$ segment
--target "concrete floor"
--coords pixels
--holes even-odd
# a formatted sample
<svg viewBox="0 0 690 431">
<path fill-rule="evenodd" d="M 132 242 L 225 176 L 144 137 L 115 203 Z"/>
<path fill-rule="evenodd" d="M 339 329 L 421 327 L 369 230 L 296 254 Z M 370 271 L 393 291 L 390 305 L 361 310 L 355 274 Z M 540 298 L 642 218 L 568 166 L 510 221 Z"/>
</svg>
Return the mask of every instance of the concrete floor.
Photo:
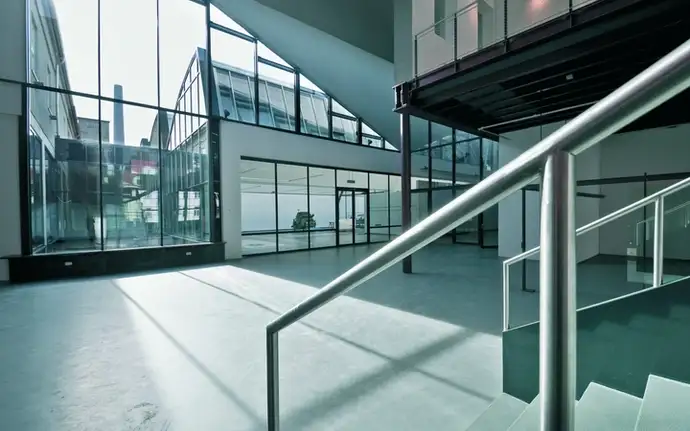
<svg viewBox="0 0 690 431">
<path fill-rule="evenodd" d="M 34 284 L 0 290 L 0 424 L 6 430 L 228 430 L 265 431 L 265 324 L 374 251 L 378 246 L 362 246 L 248 258 L 229 265 L 121 277 Z M 501 335 L 502 318 L 501 263 L 495 251 L 449 244 L 432 246 L 415 254 L 415 274 L 403 275 L 398 265 L 281 333 L 281 417 L 284 430 L 435 430 L 464 430 L 501 391 Z M 536 294 L 522 292 L 514 285 L 511 295 L 515 319 L 527 319 L 539 300 Z M 580 275 L 580 281 L 606 273 L 594 265 L 592 275 Z"/>
</svg>

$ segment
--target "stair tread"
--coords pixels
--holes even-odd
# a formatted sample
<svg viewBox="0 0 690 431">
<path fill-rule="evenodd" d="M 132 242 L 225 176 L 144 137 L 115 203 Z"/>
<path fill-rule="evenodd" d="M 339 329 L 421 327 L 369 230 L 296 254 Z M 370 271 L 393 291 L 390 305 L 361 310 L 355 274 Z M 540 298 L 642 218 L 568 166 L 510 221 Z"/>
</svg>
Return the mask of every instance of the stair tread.
<svg viewBox="0 0 690 431">
<path fill-rule="evenodd" d="M 502 394 L 474 421 L 467 431 L 504 431 L 517 419 L 527 406 L 525 402 L 507 394 Z"/>
<path fill-rule="evenodd" d="M 631 395 L 592 382 L 588 386 L 576 407 L 576 416 L 575 425 L 576 431 L 606 430 L 617 431 L 633 431 L 636 423 L 642 400 Z"/>
<path fill-rule="evenodd" d="M 690 402 L 690 385 L 660 377 L 650 374 L 642 403 L 635 431 L 655 431 L 659 430 L 670 431 L 686 430 L 690 421 L 690 410 L 688 406 Z"/>
<path fill-rule="evenodd" d="M 533 431 L 539 429 L 540 419 L 540 396 L 538 395 L 524 410 L 522 413 L 508 429 L 508 431 Z"/>
</svg>

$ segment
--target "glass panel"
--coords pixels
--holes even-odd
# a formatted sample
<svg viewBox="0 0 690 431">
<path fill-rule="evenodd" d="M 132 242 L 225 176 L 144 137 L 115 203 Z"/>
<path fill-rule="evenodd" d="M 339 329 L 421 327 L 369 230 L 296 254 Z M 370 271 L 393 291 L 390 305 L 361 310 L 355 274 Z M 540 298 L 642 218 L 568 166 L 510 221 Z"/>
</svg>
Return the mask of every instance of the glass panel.
<svg viewBox="0 0 690 431">
<path fill-rule="evenodd" d="M 308 134 L 324 137 L 329 137 L 328 126 L 328 98 L 325 93 L 310 81 L 303 75 L 300 75 L 300 82 L 302 125 L 302 132 Z"/>
<path fill-rule="evenodd" d="M 157 16 L 157 0 L 101 0 L 101 95 L 123 100 L 133 101 L 158 106 L 158 82 Z M 190 59 L 192 53 L 185 53 Z M 126 22 L 126 32 L 122 26 Z"/>
<path fill-rule="evenodd" d="M 478 182 L 480 173 L 480 139 L 473 136 L 473 138 L 456 141 L 456 149 L 455 166 L 456 172 L 455 181 L 460 184 Z M 465 138 L 461 134 L 460 138 Z"/>
<path fill-rule="evenodd" d="M 384 148 L 384 141 L 382 137 L 362 121 L 362 133 L 363 135 L 362 140 L 362 144 L 367 146 L 379 148 Z"/>
<path fill-rule="evenodd" d="M 158 195 L 160 182 L 159 175 L 159 149 L 151 146 L 151 129 L 157 118 L 157 111 L 119 103 L 101 102 L 102 119 L 109 122 L 113 129 L 113 143 L 102 142 L 102 158 L 104 169 L 102 181 L 103 227 L 103 238 L 104 248 L 108 249 L 156 246 L 161 244 Z"/>
<path fill-rule="evenodd" d="M 98 1 L 62 0 L 55 2 L 32 2 L 30 36 L 30 82 L 96 95 L 98 90 Z M 52 36 L 58 27 L 60 31 L 61 51 L 55 52 L 55 41 Z M 145 15 L 142 25 L 151 27 Z M 147 54 L 154 54 L 154 63 L 156 51 L 145 50 Z M 127 34 L 123 38 L 130 40 L 134 37 Z M 155 36 L 155 16 L 154 18 L 154 38 Z M 49 93 L 41 93 L 45 98 Z M 148 78 L 144 73 L 142 79 Z M 109 45 L 104 43 L 103 48 Z M 155 77 L 155 65 L 153 71 Z"/>
<path fill-rule="evenodd" d="M 347 116 L 353 118 L 355 118 L 355 116 L 336 101 L 334 99 L 332 102 L 333 112 L 339 114 Z"/>
<path fill-rule="evenodd" d="M 430 214 L 428 204 L 428 197 L 429 189 L 421 189 L 419 190 L 413 190 L 411 194 L 411 217 L 412 225 L 415 225 L 425 218 Z"/>
<path fill-rule="evenodd" d="M 389 240 L 388 233 L 388 226 L 390 225 L 389 214 L 389 202 L 388 175 L 374 174 L 369 175 L 370 180 L 369 205 L 369 224 L 371 233 L 370 238 L 371 242 L 384 242 Z"/>
<path fill-rule="evenodd" d="M 245 255 L 277 251 L 276 236 L 275 170 L 275 165 L 270 163 L 242 160 L 240 168 L 241 176 L 241 218 L 243 235 L 242 240 L 242 250 Z M 247 235 L 261 233 L 271 235 Z"/>
<path fill-rule="evenodd" d="M 285 66 L 292 67 L 288 63 L 272 51 L 262 43 L 258 41 L 258 55 L 263 58 Z"/>
<path fill-rule="evenodd" d="M 341 105 L 333 99 L 332 104 L 333 113 L 343 115 L 348 117 L 347 119 L 337 115 L 332 115 L 333 134 L 333 138 L 336 139 L 354 143 L 358 143 L 357 130 L 357 122 L 355 117 Z"/>
<path fill-rule="evenodd" d="M 214 69 L 216 81 L 220 98 L 219 102 L 220 110 L 223 118 L 235 120 L 239 119 L 234 93 L 230 78 L 229 71 L 215 67 Z"/>
<path fill-rule="evenodd" d="M 339 245 L 348 245 L 353 244 L 354 240 L 355 214 L 354 201 L 355 198 L 353 190 L 338 190 L 338 229 Z"/>
<path fill-rule="evenodd" d="M 402 216 L 402 203 L 401 180 L 400 176 L 391 175 L 389 178 L 390 184 L 390 218 L 391 234 L 395 233 L 393 227 L 400 227 L 402 224 L 401 214 Z"/>
<path fill-rule="evenodd" d="M 260 91 L 267 91 L 267 95 L 260 92 L 260 117 L 261 124 L 275 127 L 286 130 L 295 130 L 294 113 L 294 74 L 278 69 L 274 67 L 259 63 L 259 71 L 260 83 L 265 84 L 260 86 Z M 270 119 L 265 119 L 261 114 L 264 110 L 270 115 Z M 291 119 L 289 115 L 293 115 Z"/>
<path fill-rule="evenodd" d="M 483 227 L 482 231 L 483 237 L 483 247 L 498 247 L 498 222 L 499 216 L 498 209 L 498 205 L 494 205 L 483 213 Z"/>
<path fill-rule="evenodd" d="M 163 245 L 195 243 L 210 240 L 209 186 L 208 151 L 208 136 L 207 123 L 195 117 L 161 112 L 161 116 L 172 118 L 173 127 L 178 123 L 188 123 L 185 127 L 180 129 L 186 131 L 164 140 L 162 130 L 161 137 L 166 143 L 162 152 L 163 166 L 162 188 L 163 226 Z"/>
<path fill-rule="evenodd" d="M 430 144 L 431 148 L 446 145 L 452 143 L 452 128 L 442 125 L 435 123 L 431 123 L 431 142 Z"/>
<path fill-rule="evenodd" d="M 335 183 L 335 172 L 333 169 L 309 168 L 310 184 L 309 192 L 310 206 L 310 211 L 313 215 L 314 225 L 311 231 L 311 247 L 316 248 L 332 246 L 336 246 L 335 225 L 336 219 L 335 206 L 336 202 Z"/>
<path fill-rule="evenodd" d="M 33 253 L 46 253 L 100 249 L 100 195 L 98 139 L 99 122 L 90 118 L 98 118 L 98 102 L 93 99 L 58 94 L 42 90 L 31 92 L 30 104 L 29 168 L 30 180 L 29 184 Z M 60 109 L 56 120 L 52 119 L 46 106 L 47 100 L 53 100 Z"/>
<path fill-rule="evenodd" d="M 278 164 L 277 168 L 278 176 L 278 228 L 281 233 L 279 240 L 278 251 L 304 249 L 308 248 L 309 229 L 316 227 L 313 214 L 308 211 L 307 167 L 299 166 Z"/>
<path fill-rule="evenodd" d="M 354 216 L 355 243 L 368 243 L 368 221 L 367 192 L 354 192 L 354 201 L 355 205 Z"/>
<path fill-rule="evenodd" d="M 255 56 L 256 44 L 219 31 L 212 31 L 211 36 L 212 56 L 215 67 L 226 72 L 216 71 L 217 76 L 226 73 L 230 73 L 229 91 L 225 75 L 219 79 L 219 85 L 226 86 L 218 88 L 221 94 L 221 102 L 223 106 L 223 117 L 237 119 L 244 122 L 255 123 L 255 110 L 254 106 L 255 94 L 254 80 L 255 72 Z"/>
<path fill-rule="evenodd" d="M 410 117 L 410 127 L 411 149 L 412 151 L 416 151 L 428 148 L 429 141 L 428 136 L 428 121 L 420 119 L 416 117 Z"/>
<path fill-rule="evenodd" d="M 335 116 L 334 115 L 332 119 L 333 131 L 333 139 L 335 139 L 353 143 L 357 143 L 357 122 L 354 120 L 350 120 Z"/>
<path fill-rule="evenodd" d="M 247 35 L 251 36 L 251 34 L 222 11 L 212 4 L 210 8 L 211 21 L 222 26 L 239 32 Z"/>
<path fill-rule="evenodd" d="M 457 243 L 464 244 L 479 244 L 479 217 L 476 216 L 457 227 L 455 233 L 455 239 Z M 451 197 L 455 198 L 470 189 L 474 184 L 467 184 L 465 185 L 455 185 L 455 194 Z"/>
<path fill-rule="evenodd" d="M 663 257 L 663 280 L 665 284 L 690 275 L 690 247 L 688 247 L 690 236 L 690 190 L 686 188 L 665 197 L 664 202 Z M 659 181 L 650 183 L 648 187 L 650 194 L 669 186 L 678 181 Z M 647 222 L 647 231 L 655 229 L 653 218 Z"/>
<path fill-rule="evenodd" d="M 337 187 L 355 188 L 368 189 L 368 174 L 365 172 L 361 172 L 342 170 L 337 170 Z"/>
<path fill-rule="evenodd" d="M 483 139 L 482 143 L 483 147 L 483 154 L 484 168 L 483 172 L 484 178 L 490 175 L 494 172 L 499 169 L 499 146 L 497 142 L 491 141 L 487 139 Z"/>
<path fill-rule="evenodd" d="M 160 85 L 161 106 L 189 112 L 200 113 L 198 99 L 198 93 L 200 89 L 197 83 L 199 72 L 198 60 L 194 59 L 198 48 L 206 50 L 206 29 L 205 8 L 188 0 L 167 0 L 160 3 Z M 194 103 L 186 106 L 182 109 L 178 102 L 179 95 L 188 90 L 194 97 Z M 184 31 L 179 30 L 184 27 Z"/>
<path fill-rule="evenodd" d="M 272 115 L 271 107 L 268 100 L 267 89 L 267 83 L 263 80 L 259 80 L 259 124 L 271 127 L 275 127 L 274 119 Z"/>
<path fill-rule="evenodd" d="M 231 72 L 231 81 L 233 88 L 235 102 L 239 116 L 239 120 L 248 123 L 255 123 L 255 106 L 254 108 L 255 90 L 254 81 L 253 77 L 237 72 Z"/>
<path fill-rule="evenodd" d="M 568 12 L 569 8 L 568 0 L 510 0 L 508 3 L 508 36 L 510 37 L 546 21 Z"/>
</svg>

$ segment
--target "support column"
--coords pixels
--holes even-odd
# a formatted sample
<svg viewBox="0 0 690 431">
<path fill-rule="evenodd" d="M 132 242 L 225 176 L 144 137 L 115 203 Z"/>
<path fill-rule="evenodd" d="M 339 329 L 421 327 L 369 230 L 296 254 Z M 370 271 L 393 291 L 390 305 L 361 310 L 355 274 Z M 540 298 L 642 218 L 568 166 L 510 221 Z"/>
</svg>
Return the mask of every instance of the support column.
<svg viewBox="0 0 690 431">
<path fill-rule="evenodd" d="M 401 147 L 400 145 L 402 159 L 401 180 L 401 189 L 402 215 L 401 219 L 403 232 L 409 230 L 412 224 L 411 211 L 411 139 L 410 114 L 401 114 L 401 127 L 400 131 L 401 135 Z M 408 256 L 403 261 L 403 273 L 412 273 L 412 256 Z"/>
<path fill-rule="evenodd" d="M 540 265 L 540 345 L 539 353 L 541 409 L 541 431 L 573 431 L 574 427 L 576 356 L 576 307 L 575 288 L 576 284 L 575 227 L 575 193 L 574 156 L 564 152 L 558 152 L 547 157 L 543 176 L 540 237 L 541 244 Z"/>
</svg>

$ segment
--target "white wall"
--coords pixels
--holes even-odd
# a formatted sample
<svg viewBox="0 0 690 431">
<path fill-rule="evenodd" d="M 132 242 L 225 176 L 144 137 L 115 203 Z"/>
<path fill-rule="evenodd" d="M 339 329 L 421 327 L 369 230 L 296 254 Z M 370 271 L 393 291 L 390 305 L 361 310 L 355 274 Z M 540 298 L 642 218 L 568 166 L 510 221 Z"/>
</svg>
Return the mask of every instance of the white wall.
<svg viewBox="0 0 690 431">
<path fill-rule="evenodd" d="M 241 258 L 241 204 L 240 161 L 242 157 L 247 157 L 345 169 L 351 169 L 400 175 L 401 153 L 347 144 L 234 122 L 221 121 L 221 183 L 223 227 L 223 239 L 226 243 L 225 247 L 227 260 Z"/>
<path fill-rule="evenodd" d="M 21 87 L 13 84 L 0 83 L 0 148 L 2 152 L 0 159 L 0 203 L 0 256 L 21 254 L 21 241 L 20 234 L 21 228 L 19 207 L 20 203 L 19 186 L 18 154 L 19 138 L 19 121 L 21 113 Z M 24 82 L 26 75 L 26 25 L 25 0 L 3 0 L 0 4 L 0 27 L 3 33 L 0 42 L 0 77 Z M 2 260 L 0 264 L 0 283 L 9 280 L 7 261 Z"/>
<path fill-rule="evenodd" d="M 605 178 L 648 175 L 671 173 L 690 172 L 690 123 L 674 127 L 669 127 L 615 135 L 601 143 L 601 175 Z M 634 238 L 635 225 L 644 218 L 642 211 L 638 211 L 610 224 L 604 229 L 600 229 L 601 254 L 625 255 Z M 602 194 L 607 196 L 602 201 L 601 211 L 603 215 L 641 199 L 643 195 L 643 183 L 632 183 L 620 185 L 602 185 Z M 690 249 L 685 242 L 670 241 L 664 246 L 667 257 L 690 259 Z M 668 198 L 669 208 L 690 200 L 690 191 L 684 191 Z M 648 183 L 648 194 L 653 193 L 677 181 Z M 649 206 L 646 217 L 653 216 L 653 208 Z"/>
<path fill-rule="evenodd" d="M 499 203 L 498 220 L 499 236 L 498 241 L 500 257 L 511 257 L 521 253 L 522 225 L 522 200 L 521 191 L 513 194 Z M 540 137 L 547 137 L 565 123 L 560 122 L 544 126 L 542 131 L 537 127 L 509 133 L 500 137 L 499 163 L 501 167 L 514 159 L 524 151 L 540 141 Z M 540 201 L 540 193 L 536 191 L 527 191 L 525 204 L 526 250 L 539 245 Z M 600 178 L 600 151 L 597 146 L 575 157 L 576 175 L 577 180 Z M 600 199 L 585 197 L 576 197 L 576 223 L 578 227 L 600 218 Z M 600 244 L 598 235 L 586 235 L 578 238 L 577 251 L 577 260 L 581 262 L 599 254 Z M 599 193 L 599 186 L 579 188 L 577 192 Z"/>
</svg>

